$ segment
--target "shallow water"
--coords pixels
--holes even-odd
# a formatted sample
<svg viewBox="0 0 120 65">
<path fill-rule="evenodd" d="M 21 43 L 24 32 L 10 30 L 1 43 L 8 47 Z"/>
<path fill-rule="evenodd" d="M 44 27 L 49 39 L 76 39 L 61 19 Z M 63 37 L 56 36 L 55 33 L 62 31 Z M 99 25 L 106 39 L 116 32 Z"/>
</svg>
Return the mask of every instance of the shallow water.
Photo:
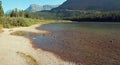
<svg viewBox="0 0 120 65">
<path fill-rule="evenodd" d="M 63 60 L 68 61 L 79 63 L 82 63 L 84 65 L 93 65 L 91 64 L 98 65 L 119 65 L 120 63 L 120 33 L 119 28 L 120 30 L 120 24 L 118 23 L 84 23 L 85 22 L 81 23 L 73 22 L 75 23 L 58 23 L 46 24 L 40 27 L 36 28 L 37 29 L 42 30 L 46 30 L 51 32 L 53 33 L 47 34 L 26 35 L 26 37 L 31 39 L 33 44 L 36 46 L 34 47 L 40 48 L 44 50 L 52 52 L 60 56 Z"/>
</svg>

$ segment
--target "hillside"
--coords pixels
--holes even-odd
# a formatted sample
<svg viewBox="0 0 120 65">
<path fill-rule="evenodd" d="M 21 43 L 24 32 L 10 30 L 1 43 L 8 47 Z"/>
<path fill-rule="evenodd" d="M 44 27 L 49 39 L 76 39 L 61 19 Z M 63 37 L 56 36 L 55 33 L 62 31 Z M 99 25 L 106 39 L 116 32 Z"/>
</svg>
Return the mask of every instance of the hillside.
<svg viewBox="0 0 120 65">
<path fill-rule="evenodd" d="M 120 0 L 68 0 L 65 2 L 57 8 L 53 9 L 56 10 L 64 9 L 73 10 L 105 10 L 103 11 L 108 10 L 120 10 L 120 6 L 119 8 L 120 4 Z"/>
</svg>

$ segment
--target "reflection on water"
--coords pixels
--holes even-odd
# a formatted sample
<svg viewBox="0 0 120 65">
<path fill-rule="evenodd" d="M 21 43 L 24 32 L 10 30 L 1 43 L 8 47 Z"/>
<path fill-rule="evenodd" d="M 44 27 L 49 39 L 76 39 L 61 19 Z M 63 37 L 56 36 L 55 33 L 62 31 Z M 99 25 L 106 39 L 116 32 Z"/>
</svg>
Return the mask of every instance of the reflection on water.
<svg viewBox="0 0 120 65">
<path fill-rule="evenodd" d="M 91 64 L 98 65 L 106 65 L 110 64 L 112 65 L 116 65 L 120 64 L 120 45 L 120 40 L 117 38 L 120 38 L 119 34 L 120 33 L 116 32 L 120 27 L 118 24 L 106 24 L 108 23 L 103 24 L 85 23 L 80 23 L 80 24 L 76 22 L 77 23 L 59 23 L 47 24 L 37 28 L 37 29 L 41 29 L 53 32 L 51 34 L 47 34 L 41 35 L 42 34 L 30 35 L 26 35 L 26 37 L 31 39 L 33 44 L 38 48 L 52 52 L 60 56 L 63 60 L 70 61 L 78 63 L 81 63 L 87 65 L 93 65 Z M 98 34 L 99 30 L 101 31 L 101 28 L 106 34 L 100 33 L 100 35 Z M 110 27 L 112 27 L 114 31 L 109 30 Z M 106 35 L 108 34 L 109 31 L 110 35 Z M 98 31 L 98 32 L 94 32 L 94 31 Z M 104 30 L 102 29 L 106 29 Z M 111 53 L 112 51 L 112 55 Z M 107 32 L 106 30 L 107 29 Z M 117 34 L 114 34 L 115 33 Z M 104 35 L 101 35 L 102 34 Z"/>
</svg>

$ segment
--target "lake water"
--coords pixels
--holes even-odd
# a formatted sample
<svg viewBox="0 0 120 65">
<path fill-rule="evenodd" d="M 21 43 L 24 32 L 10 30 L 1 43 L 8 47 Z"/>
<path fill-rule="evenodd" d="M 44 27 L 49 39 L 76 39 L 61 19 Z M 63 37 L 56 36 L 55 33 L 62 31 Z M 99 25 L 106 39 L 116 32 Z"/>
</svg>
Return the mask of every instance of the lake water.
<svg viewBox="0 0 120 65">
<path fill-rule="evenodd" d="M 35 29 L 44 30 L 46 30 L 52 33 L 48 34 L 46 34 L 26 35 L 26 37 L 31 39 L 33 44 L 36 46 L 34 47 L 40 48 L 44 50 L 49 51 L 56 54 L 56 55 L 60 56 L 63 60 L 78 63 L 78 64 L 81 63 L 87 65 L 93 65 L 91 64 L 98 65 L 119 65 L 120 63 L 120 29 L 120 24 L 118 23 L 89 23 L 81 22 L 83 23 L 73 22 L 75 23 L 71 22 L 73 23 L 56 23 L 46 24 Z"/>
</svg>

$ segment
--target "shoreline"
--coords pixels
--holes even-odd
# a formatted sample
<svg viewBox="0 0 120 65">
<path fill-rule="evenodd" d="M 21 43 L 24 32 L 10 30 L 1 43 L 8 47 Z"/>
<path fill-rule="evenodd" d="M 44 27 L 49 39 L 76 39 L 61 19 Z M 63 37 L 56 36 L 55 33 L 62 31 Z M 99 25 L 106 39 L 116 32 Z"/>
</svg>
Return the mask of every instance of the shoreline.
<svg viewBox="0 0 120 65">
<path fill-rule="evenodd" d="M 68 61 L 74 62 L 80 64 L 82 63 L 83 65 L 96 64 L 119 64 L 119 55 L 116 55 L 120 53 L 118 52 L 114 52 L 119 50 L 119 45 L 120 39 L 119 41 L 120 35 L 118 30 L 117 32 L 117 28 L 119 30 L 115 25 L 113 25 L 113 29 L 109 29 L 110 27 L 108 29 L 107 25 L 109 26 L 112 24 L 107 24 L 106 26 L 106 22 L 103 26 L 103 24 L 96 26 L 96 29 L 93 29 L 95 28 L 89 26 L 85 29 L 86 28 L 81 29 L 81 28 L 78 28 L 80 30 L 77 30 L 77 27 L 79 25 L 81 27 L 82 24 L 78 25 L 74 24 L 69 23 L 71 24 L 62 23 L 62 25 L 58 23 L 54 23 L 56 24 L 51 24 L 45 25 L 36 29 L 41 30 L 46 30 L 52 32 L 52 34 L 47 34 L 43 36 L 40 35 L 40 37 L 36 35 L 34 36 L 26 37 L 33 40 L 33 43 L 37 46 L 35 47 L 42 48 L 44 50 L 46 50 L 54 53 L 60 56 L 63 60 Z M 70 29 L 73 26 L 70 25 L 77 25 L 76 26 L 74 31 L 74 29 Z M 66 28 L 66 29 L 63 28 L 67 27 Z M 70 28 L 67 28 L 68 26 Z M 35 38 L 35 39 L 31 39 L 33 38 Z M 93 25 L 92 23 L 91 25 Z M 112 51 L 112 55 L 111 53 Z M 112 59 L 114 60 L 111 60 Z M 117 62 L 114 62 L 115 61 Z M 101 63 L 102 62 L 104 63 Z"/>
<path fill-rule="evenodd" d="M 0 45 L 2 46 L 2 44 L 5 44 L 5 46 L 7 45 L 10 47 L 5 49 L 7 50 L 0 52 L 3 53 L 6 51 L 8 53 L 8 52 L 11 53 L 13 58 L 19 58 L 19 61 L 12 62 L 8 59 L 10 59 L 9 57 L 10 55 L 8 54 L 6 58 L 6 56 L 2 56 L 3 57 L 7 59 L 5 60 L 0 59 L 0 64 L 7 65 L 7 64 L 12 65 L 13 63 L 13 65 L 17 64 L 15 65 L 20 65 L 20 63 L 24 65 L 27 65 L 27 61 L 26 63 L 25 58 L 22 58 L 18 55 L 15 56 L 16 52 L 21 52 L 26 54 L 29 55 L 30 55 L 35 58 L 38 63 L 39 63 L 38 65 L 60 65 L 58 64 L 67 65 L 76 65 L 76 64 L 71 62 L 67 62 L 62 60 L 56 55 L 54 53 L 43 50 L 39 48 L 39 49 L 37 48 L 33 45 L 31 40 L 21 36 L 17 36 L 11 35 L 9 34 L 16 31 L 25 31 L 39 33 L 43 34 L 48 33 L 47 31 L 37 30 L 35 28 L 42 25 L 44 24 L 36 24 L 38 25 L 34 25 L 27 27 L 21 27 L 8 29 L 4 29 L 3 28 L 4 32 L 0 33 L 0 42 L 2 39 L 3 43 L 2 41 Z M 12 49 L 10 50 L 17 50 L 15 51 L 14 52 L 13 54 L 13 52 L 9 52 L 9 48 L 11 48 L 12 46 Z M 6 42 L 7 39 L 7 41 L 10 40 L 9 42 Z M 17 47 L 16 44 L 16 43 L 18 43 Z M 0 53 L 0 58 L 1 58 L 1 54 Z M 20 37 L 21 39 L 21 40 L 19 39 Z M 0 49 L 1 51 L 1 47 Z M 20 41 L 17 41 L 18 40 Z M 22 43 L 24 44 L 21 44 Z M 8 45 L 9 44 L 11 45 Z M 7 60 L 9 61 L 6 61 Z"/>
</svg>

